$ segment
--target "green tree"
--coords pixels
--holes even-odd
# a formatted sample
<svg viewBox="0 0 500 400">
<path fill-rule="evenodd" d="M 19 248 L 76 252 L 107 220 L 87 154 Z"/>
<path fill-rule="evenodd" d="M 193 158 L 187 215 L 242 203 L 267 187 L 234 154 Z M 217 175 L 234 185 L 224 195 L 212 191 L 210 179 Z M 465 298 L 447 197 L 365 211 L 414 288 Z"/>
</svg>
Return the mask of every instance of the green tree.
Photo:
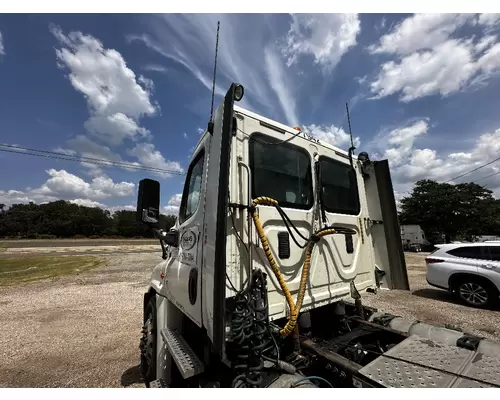
<svg viewBox="0 0 500 400">
<path fill-rule="evenodd" d="M 136 221 L 135 211 L 119 211 L 112 215 L 109 210 L 105 210 L 98 207 L 90 207 L 79 205 L 62 200 L 39 205 L 33 203 L 25 204 L 14 204 L 8 209 L 0 213 L 0 237 L 43 238 L 53 237 L 94 236 L 100 237 L 111 236 L 134 237 L 152 237 L 152 231 L 145 225 Z M 176 218 L 172 216 L 160 215 L 160 227 L 166 230 L 170 229 L 175 223 Z"/>
<path fill-rule="evenodd" d="M 497 232 L 500 226 L 500 202 L 493 197 L 492 191 L 474 183 L 466 183 L 454 185 L 445 183 L 440 183 L 430 180 L 421 180 L 416 183 L 410 196 L 401 199 L 401 207 L 400 220 L 402 224 L 417 224 L 421 226 L 429 240 L 434 243 L 440 241 L 443 235 L 446 242 L 458 239 L 472 240 L 475 235 L 488 234 Z"/>
<path fill-rule="evenodd" d="M 172 215 L 166 215 L 160 214 L 160 216 L 159 227 L 167 231 L 174 226 L 176 221 L 176 217 Z"/>
</svg>

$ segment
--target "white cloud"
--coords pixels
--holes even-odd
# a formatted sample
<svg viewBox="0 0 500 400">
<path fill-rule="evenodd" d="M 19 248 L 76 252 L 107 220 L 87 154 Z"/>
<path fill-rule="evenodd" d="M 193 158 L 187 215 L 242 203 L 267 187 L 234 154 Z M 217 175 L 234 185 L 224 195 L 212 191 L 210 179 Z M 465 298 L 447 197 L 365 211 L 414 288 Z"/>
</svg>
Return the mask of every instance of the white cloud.
<svg viewBox="0 0 500 400">
<path fill-rule="evenodd" d="M 81 178 L 64 170 L 59 170 L 51 169 L 46 171 L 51 176 L 43 185 L 38 188 L 33 190 L 33 193 L 41 194 L 47 196 L 65 199 L 82 198 L 93 200 L 98 200 L 116 197 L 126 197 L 134 194 L 135 187 L 135 183 L 125 182 L 115 183 L 110 177 L 94 177 L 91 182 L 87 182 Z"/>
<path fill-rule="evenodd" d="M 341 127 L 337 127 L 333 125 L 329 126 L 312 124 L 304 127 L 304 131 L 320 140 L 340 148 L 345 149 L 351 146 L 351 142 L 350 135 L 344 131 Z M 354 147 L 359 148 L 361 142 L 359 137 L 353 137 Z"/>
<path fill-rule="evenodd" d="M 188 71 L 209 91 L 205 92 L 209 97 L 212 89 L 212 80 L 217 21 L 221 23 L 217 69 L 217 77 L 216 94 L 219 98 L 224 95 L 231 82 L 238 82 L 244 85 L 246 90 L 246 95 L 242 102 L 243 106 L 250 108 L 257 102 L 268 107 L 272 105 L 265 81 L 266 73 L 265 68 L 257 62 L 256 57 L 262 57 L 264 34 L 260 29 L 255 29 L 256 23 L 261 26 L 257 19 L 247 15 L 243 16 L 227 14 L 183 14 L 173 15 L 152 16 L 148 21 L 148 29 L 151 34 L 131 35 L 127 36 L 129 41 L 140 41 L 151 49 L 182 66 Z M 241 40 L 245 40 L 245 52 L 241 47 Z M 251 31 L 252 41 L 246 39 Z"/>
<path fill-rule="evenodd" d="M 264 60 L 267 70 L 269 78 L 269 84 L 274 91 L 276 95 L 289 125 L 298 125 L 298 117 L 296 113 L 294 97 L 290 90 L 291 86 L 286 83 L 285 78 L 286 74 L 282 66 L 282 63 L 276 52 L 269 47 L 265 47 Z"/>
<path fill-rule="evenodd" d="M 133 139 L 137 137 L 148 137 L 151 133 L 146 129 L 139 126 L 136 121 L 122 113 L 114 113 L 116 114 L 106 116 L 96 115 L 89 118 L 84 124 L 88 132 L 103 140 L 113 146 L 118 146 L 126 139 Z"/>
<path fill-rule="evenodd" d="M 111 178 L 105 177 L 96 177 L 88 182 L 79 177 L 64 170 L 59 170 L 51 169 L 46 171 L 50 178 L 43 184 L 39 187 L 34 189 L 28 188 L 22 191 L 14 190 L 0 191 L 0 202 L 9 205 L 17 203 L 27 203 L 31 201 L 38 204 L 62 199 L 72 201 L 78 204 L 102 204 L 101 200 L 107 200 L 134 195 L 135 191 L 135 184 L 130 182 L 114 182 Z"/>
<path fill-rule="evenodd" d="M 416 181 L 423 179 L 429 179 L 444 182 L 470 171 L 498 157 L 500 150 L 500 129 L 479 136 L 470 150 L 466 151 L 449 153 L 427 148 L 418 148 L 416 140 L 429 132 L 429 123 L 423 119 L 406 126 L 394 129 L 386 134 L 379 137 L 376 140 L 387 144 L 382 157 L 389 159 L 393 182 L 396 195 L 400 197 L 408 192 Z M 484 179 L 489 175 L 500 172 L 500 163 L 494 163 L 457 179 L 454 183 L 469 182 L 473 181 L 491 188 L 497 196 L 500 196 L 500 174 Z"/>
<path fill-rule="evenodd" d="M 164 66 L 157 64 L 148 64 L 144 66 L 143 69 L 147 71 L 157 72 L 166 73 L 168 72 L 168 69 Z"/>
<path fill-rule="evenodd" d="M 184 139 L 188 139 L 188 137 L 187 133 L 184 132 L 183 135 Z"/>
<path fill-rule="evenodd" d="M 500 23 L 500 13 L 484 13 L 479 15 L 478 19 L 478 23 L 485 26 L 490 27 L 494 26 Z"/>
<path fill-rule="evenodd" d="M 183 169 L 178 162 L 168 161 L 163 156 L 160 151 L 158 151 L 152 143 L 138 143 L 134 148 L 127 151 L 129 155 L 137 157 L 140 163 L 147 166 L 166 170 L 174 172 L 182 173 Z M 168 177 L 172 175 L 172 174 L 161 172 L 160 175 L 164 177 Z"/>
<path fill-rule="evenodd" d="M 152 87 L 152 81 L 143 77 L 136 78 L 135 74 L 127 65 L 121 54 L 113 49 L 106 49 L 100 41 L 92 36 L 74 31 L 65 36 L 59 27 L 51 26 L 51 31 L 63 47 L 55 50 L 59 66 L 69 71 L 69 79 L 74 88 L 85 96 L 91 115 L 85 126 L 90 133 L 112 145 L 119 145 L 126 139 L 147 136 L 149 132 L 143 128 L 139 126 L 139 119 L 144 116 L 153 116 L 157 111 L 157 106 L 153 105 L 150 98 Z"/>
<path fill-rule="evenodd" d="M 136 211 L 136 206 L 130 205 L 126 205 L 122 206 L 105 206 L 104 208 L 110 211 L 111 214 L 114 214 L 115 212 L 124 210 L 127 211 Z"/>
<path fill-rule="evenodd" d="M 356 45 L 356 39 L 361 30 L 360 21 L 357 14 L 291 14 L 292 22 L 286 40 L 286 44 L 283 49 L 283 53 L 287 58 L 287 65 L 289 66 L 297 62 L 298 58 L 304 55 L 308 55 L 314 57 L 314 63 L 319 65 L 324 68 L 326 72 L 330 72 L 338 63 L 344 54 L 351 48 Z"/>
<path fill-rule="evenodd" d="M 182 194 L 176 194 L 172 196 L 171 197 L 166 205 L 168 206 L 163 207 L 163 212 L 167 215 L 173 215 L 177 216 L 179 212 L 179 210 L 182 198 Z"/>
<path fill-rule="evenodd" d="M 77 135 L 76 137 L 71 139 L 66 142 L 71 148 L 73 150 L 79 152 L 82 156 L 86 157 L 99 159 L 113 161 L 121 161 L 121 156 L 118 154 L 113 152 L 109 147 L 98 144 L 89 138 L 83 135 Z"/>
<path fill-rule="evenodd" d="M 378 44 L 370 47 L 370 52 L 396 55 L 400 59 L 384 62 L 377 77 L 371 84 L 371 90 L 375 98 L 380 98 L 395 94 L 400 94 L 400 101 L 407 102 L 427 96 L 438 94 L 445 96 L 462 90 L 472 84 L 485 81 L 489 76 L 500 71 L 500 59 L 495 36 L 489 35 L 459 39 L 452 36 L 458 29 L 467 24 L 474 24 L 478 18 L 473 14 L 418 14 L 407 18 L 380 39 Z"/>
<path fill-rule="evenodd" d="M 399 166 L 412 151 L 417 138 L 427 133 L 429 127 L 427 121 L 423 120 L 420 120 L 408 126 L 395 129 L 390 132 L 387 141 L 388 148 L 384 151 L 384 158 L 388 159 L 391 166 Z"/>
<path fill-rule="evenodd" d="M 75 150 L 62 148 L 63 147 L 58 147 L 54 149 L 54 153 L 55 152 L 70 156 L 74 156 L 77 154 Z"/>
<path fill-rule="evenodd" d="M 378 44 L 368 47 L 372 53 L 384 53 L 406 55 L 422 49 L 431 49 L 438 45 L 443 43 L 461 26 L 468 22 L 472 21 L 474 16 L 469 14 L 431 14 L 416 14 L 405 19 L 393 28 L 391 32 L 381 37 Z"/>
<path fill-rule="evenodd" d="M 127 38 L 128 42 L 139 41 L 143 42 L 146 46 L 167 58 L 180 64 L 190 71 L 194 77 L 198 79 L 207 89 L 212 90 L 213 83 L 209 75 L 202 73 L 199 67 L 195 65 L 195 61 L 187 59 L 184 53 L 171 48 L 161 41 L 161 38 L 158 40 L 146 34 L 141 35 L 128 35 Z M 225 92 L 219 85 L 216 84 L 215 93 L 220 96 L 224 96 Z M 158 67 L 152 67 L 154 70 L 159 71 Z M 171 28 L 176 30 L 175 25 Z M 215 42 L 213 47 L 215 49 Z"/>
<path fill-rule="evenodd" d="M 497 36 L 493 35 L 487 35 L 480 39 L 480 40 L 475 46 L 476 53 L 477 52 L 481 52 L 496 42 L 497 38 Z"/>
<path fill-rule="evenodd" d="M 121 163 L 122 159 L 120 155 L 112 151 L 109 147 L 98 144 L 86 136 L 84 135 L 77 135 L 76 137 L 67 141 L 68 146 L 72 149 L 62 149 L 66 152 L 80 153 L 79 156 L 91 159 L 107 161 L 117 161 Z M 88 173 L 92 176 L 100 176 L 104 174 L 102 170 L 103 163 L 98 162 L 99 164 L 94 163 L 90 162 L 81 162 L 81 165 L 88 169 Z"/>
<path fill-rule="evenodd" d="M 4 45 L 2 32 L 0 32 L 0 55 L 5 55 L 5 49 Z"/>
<path fill-rule="evenodd" d="M 38 204 L 46 204 L 55 201 L 60 200 L 59 198 L 35 194 L 29 191 L 19 191 L 15 190 L 3 191 L 0 190 L 0 203 L 5 204 L 7 209 L 14 204 L 25 204 L 31 202 Z M 130 205 L 109 206 L 100 202 L 93 200 L 76 198 L 68 200 L 71 203 L 88 207 L 98 207 L 110 211 L 111 215 L 118 211 L 123 210 L 132 211 L 136 211 L 136 206 Z"/>
<path fill-rule="evenodd" d="M 231 82 L 238 82 L 245 86 L 245 96 L 240 104 L 245 107 L 281 120 L 281 114 L 289 125 L 298 123 L 297 102 L 296 68 L 286 68 L 285 52 L 290 65 L 302 55 L 312 55 L 310 62 L 320 69 L 334 67 L 345 52 L 356 44 L 356 36 L 359 31 L 359 21 L 356 15 L 303 16 L 295 15 L 290 18 L 290 29 L 279 31 L 282 25 L 281 16 L 271 15 L 205 14 L 184 14 L 148 17 L 145 27 L 149 33 L 128 35 L 129 42 L 138 41 L 182 67 L 191 74 L 206 88 L 207 105 L 212 87 L 212 79 L 217 21 L 221 22 L 217 68 L 216 105 L 220 101 Z"/>
<path fill-rule="evenodd" d="M 79 205 L 89 207 L 94 207 L 105 208 L 107 207 L 103 204 L 96 201 L 91 200 L 87 199 L 72 199 L 74 200 L 69 200 L 69 202 Z"/>
<path fill-rule="evenodd" d="M 50 201 L 54 201 L 58 199 L 52 197 L 34 193 L 28 190 L 27 191 L 11 190 L 0 190 L 0 203 L 9 206 L 13 204 L 22 204 L 32 202 L 40 204 L 40 203 Z"/>
</svg>

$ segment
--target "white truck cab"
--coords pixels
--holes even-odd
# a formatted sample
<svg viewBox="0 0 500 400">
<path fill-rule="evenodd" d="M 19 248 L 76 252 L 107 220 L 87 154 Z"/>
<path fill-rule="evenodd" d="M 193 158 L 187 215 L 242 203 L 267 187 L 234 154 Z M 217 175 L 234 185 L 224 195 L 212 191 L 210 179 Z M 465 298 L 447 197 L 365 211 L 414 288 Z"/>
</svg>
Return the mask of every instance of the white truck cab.
<svg viewBox="0 0 500 400">
<path fill-rule="evenodd" d="M 357 156 L 316 139 L 301 131 L 256 114 L 235 105 L 243 97 L 244 88 L 233 83 L 194 150 L 188 169 L 177 222 L 169 232 L 157 232 L 163 248 L 163 260 L 154 268 L 149 289 L 144 296 L 144 323 L 141 341 L 141 367 L 147 386 L 284 387 L 302 379 L 299 370 L 304 366 L 315 369 L 317 356 L 336 365 L 337 382 L 354 381 L 370 386 L 371 379 L 359 371 L 377 357 L 351 350 L 353 338 L 363 337 L 379 349 L 387 349 L 402 341 L 406 336 L 379 324 L 375 332 L 366 334 L 366 326 L 377 325 L 368 320 L 374 313 L 361 305 L 360 292 L 382 289 L 409 289 L 393 191 L 387 160 L 372 161 L 366 152 Z M 159 216 L 159 182 L 147 179 L 140 182 L 137 210 L 138 219 L 155 229 Z M 330 344 L 321 348 L 319 340 Z M 348 347 L 336 348 L 341 343 Z"/>
</svg>

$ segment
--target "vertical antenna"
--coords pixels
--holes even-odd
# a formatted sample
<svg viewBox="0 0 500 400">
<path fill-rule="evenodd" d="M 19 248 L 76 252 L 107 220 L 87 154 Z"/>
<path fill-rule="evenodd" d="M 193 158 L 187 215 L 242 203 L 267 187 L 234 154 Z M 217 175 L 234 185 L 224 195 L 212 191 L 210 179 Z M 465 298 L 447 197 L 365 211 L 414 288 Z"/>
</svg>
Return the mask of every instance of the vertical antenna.
<svg viewBox="0 0 500 400">
<path fill-rule="evenodd" d="M 215 93 L 216 77 L 217 59 L 218 53 L 219 33 L 220 25 L 220 21 L 218 21 L 217 24 L 216 42 L 215 53 L 214 65 L 213 78 L 213 82 L 212 93 L 211 102 L 210 119 L 208 125 L 208 130 L 211 135 L 213 132 L 213 115 L 214 103 Z"/>
<path fill-rule="evenodd" d="M 353 143 L 353 138 L 351 129 L 350 116 L 349 111 L 348 104 L 346 101 L 346 107 L 348 123 L 350 137 L 351 143 L 351 151 L 354 151 L 355 147 Z"/>
<path fill-rule="evenodd" d="M 354 168 L 353 163 L 353 159 L 352 157 L 355 149 L 356 149 L 353 142 L 353 139 L 351 127 L 349 110 L 348 106 L 348 102 L 346 102 L 346 107 L 348 123 L 350 139 L 351 139 L 351 146 L 348 151 L 349 160 L 352 168 Z"/>
</svg>

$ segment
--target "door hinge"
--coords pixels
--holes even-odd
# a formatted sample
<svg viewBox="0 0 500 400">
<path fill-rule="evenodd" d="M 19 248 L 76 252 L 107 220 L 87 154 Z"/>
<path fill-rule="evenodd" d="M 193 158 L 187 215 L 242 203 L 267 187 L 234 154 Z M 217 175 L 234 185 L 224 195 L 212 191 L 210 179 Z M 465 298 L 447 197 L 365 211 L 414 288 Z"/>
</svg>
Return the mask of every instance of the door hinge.
<svg viewBox="0 0 500 400">
<path fill-rule="evenodd" d="M 366 229 L 370 229 L 373 225 L 382 224 L 383 224 L 383 221 L 381 220 L 372 220 L 369 218 L 365 218 L 365 223 Z"/>
</svg>

